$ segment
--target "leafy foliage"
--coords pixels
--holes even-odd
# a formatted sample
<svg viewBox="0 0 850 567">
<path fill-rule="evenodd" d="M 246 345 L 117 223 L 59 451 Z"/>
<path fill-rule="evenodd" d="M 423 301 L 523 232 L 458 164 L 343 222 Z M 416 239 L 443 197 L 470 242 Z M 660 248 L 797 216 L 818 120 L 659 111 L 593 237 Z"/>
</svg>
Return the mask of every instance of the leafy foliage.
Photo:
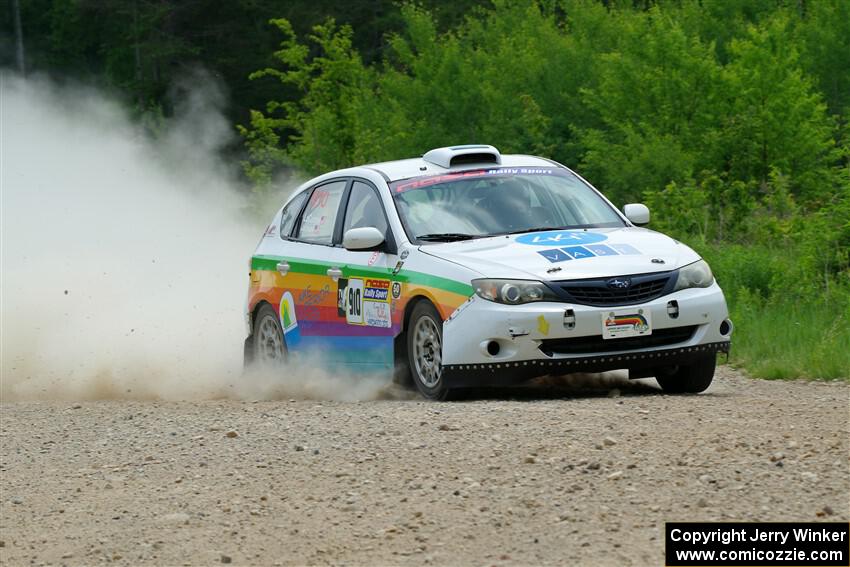
<svg viewBox="0 0 850 567">
<path fill-rule="evenodd" d="M 107 2 L 91 0 L 20 0 L 20 8 L 27 69 L 32 72 L 47 72 L 61 78 L 83 79 L 120 90 L 139 111 L 160 107 L 168 117 L 172 112 L 173 96 L 170 86 L 196 67 L 202 67 L 226 85 L 231 97 L 230 118 L 236 123 L 250 120 L 250 109 L 261 109 L 267 100 L 281 98 L 280 84 L 272 79 L 252 81 L 247 78 L 254 71 L 272 63 L 272 54 L 279 37 L 279 29 L 268 21 L 285 17 L 297 33 L 304 35 L 331 16 L 354 29 L 352 44 L 367 62 L 380 60 L 386 47 L 385 35 L 401 27 L 401 12 L 396 0 L 232 0 L 224 2 L 216 0 L 111 0 Z M 421 5 L 432 10 L 439 29 L 446 29 L 459 23 L 474 6 L 487 4 L 486 0 L 455 0 L 450 4 L 436 0 L 420 0 Z M 14 67 L 14 33 L 12 3 L 4 2 L 0 8 L 0 67 Z M 283 97 L 291 102 L 300 98 L 300 91 L 283 89 Z"/>
</svg>

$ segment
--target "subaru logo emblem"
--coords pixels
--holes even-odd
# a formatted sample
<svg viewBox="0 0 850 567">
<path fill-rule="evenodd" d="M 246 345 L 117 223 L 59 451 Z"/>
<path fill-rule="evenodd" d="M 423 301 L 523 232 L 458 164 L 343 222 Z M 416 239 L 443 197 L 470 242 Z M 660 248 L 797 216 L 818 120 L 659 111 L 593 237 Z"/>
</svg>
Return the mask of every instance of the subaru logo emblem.
<svg viewBox="0 0 850 567">
<path fill-rule="evenodd" d="M 614 278 L 607 281 L 607 287 L 614 289 L 621 289 L 619 290 L 628 289 L 631 285 L 631 280 L 628 278 Z"/>
</svg>

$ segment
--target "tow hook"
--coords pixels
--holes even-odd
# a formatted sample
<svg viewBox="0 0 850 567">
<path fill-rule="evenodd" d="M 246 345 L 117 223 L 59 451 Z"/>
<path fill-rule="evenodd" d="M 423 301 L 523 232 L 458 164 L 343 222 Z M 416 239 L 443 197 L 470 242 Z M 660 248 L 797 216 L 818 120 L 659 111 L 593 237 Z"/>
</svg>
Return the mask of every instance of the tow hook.
<svg viewBox="0 0 850 567">
<path fill-rule="evenodd" d="M 511 338 L 515 338 L 528 335 L 531 333 L 527 329 L 519 327 L 509 327 L 508 332 Z"/>
</svg>

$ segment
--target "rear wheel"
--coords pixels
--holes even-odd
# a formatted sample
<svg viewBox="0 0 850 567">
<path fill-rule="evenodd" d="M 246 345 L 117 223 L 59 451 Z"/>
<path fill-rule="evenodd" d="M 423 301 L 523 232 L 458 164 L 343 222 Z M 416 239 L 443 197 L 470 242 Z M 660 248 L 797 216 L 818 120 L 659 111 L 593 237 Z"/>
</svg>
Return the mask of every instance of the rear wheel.
<svg viewBox="0 0 850 567">
<path fill-rule="evenodd" d="M 262 365 L 279 365 L 285 362 L 287 357 L 287 350 L 281 325 L 277 314 L 270 304 L 265 304 L 258 311 L 254 319 L 253 330 L 253 343 L 254 351 L 253 362 Z"/>
<path fill-rule="evenodd" d="M 407 357 L 413 381 L 419 391 L 424 397 L 434 400 L 445 400 L 451 392 L 445 385 L 442 375 L 442 320 L 435 308 L 428 301 L 421 301 L 414 308 L 411 314 L 407 334 Z"/>
<path fill-rule="evenodd" d="M 682 365 L 668 369 L 660 370 L 656 373 L 656 380 L 664 391 L 670 393 L 697 393 L 702 392 L 708 388 L 713 379 L 716 363 L 716 355 L 713 353 L 695 360 L 692 364 Z"/>
</svg>

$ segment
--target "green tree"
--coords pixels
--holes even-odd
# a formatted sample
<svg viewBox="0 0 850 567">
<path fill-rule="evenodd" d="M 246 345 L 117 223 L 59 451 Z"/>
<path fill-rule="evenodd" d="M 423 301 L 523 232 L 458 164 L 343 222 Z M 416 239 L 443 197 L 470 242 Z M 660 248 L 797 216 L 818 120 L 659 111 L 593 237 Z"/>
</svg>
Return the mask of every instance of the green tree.
<svg viewBox="0 0 850 567">
<path fill-rule="evenodd" d="M 761 27 L 750 26 L 745 36 L 733 40 L 730 45 L 732 59 L 724 69 L 724 83 L 730 108 L 724 118 L 723 145 L 725 166 L 733 179 L 755 179 L 766 185 L 771 172 L 775 169 L 790 176 L 791 192 L 804 198 L 821 198 L 829 189 L 829 164 L 834 161 L 834 126 L 826 114 L 826 107 L 811 81 L 798 66 L 799 55 L 792 39 L 786 14 L 779 13 Z"/>
<path fill-rule="evenodd" d="M 308 46 L 299 44 L 290 23 L 285 18 L 272 21 L 285 36 L 274 56 L 283 66 L 283 70 L 270 67 L 252 74 L 252 78 L 272 77 L 298 90 L 302 95 L 298 101 L 272 101 L 267 104 L 266 112 L 253 112 L 251 116 L 251 129 L 257 133 L 252 136 L 247 128 L 242 130 L 254 145 L 250 148 L 253 156 L 257 156 L 263 144 L 274 143 L 280 139 L 278 133 L 285 135 L 290 146 L 288 157 L 297 165 L 311 171 L 336 169 L 352 163 L 353 137 L 358 130 L 360 118 L 359 110 L 361 97 L 372 88 L 373 73 L 364 66 L 359 56 L 352 47 L 352 29 L 346 25 L 338 29 L 332 21 L 316 26 L 309 40 L 317 46 L 317 53 L 312 56 Z M 281 159 L 282 155 L 267 152 L 265 163 Z M 261 174 L 267 179 L 268 170 Z"/>
<path fill-rule="evenodd" d="M 798 3 L 802 7 L 802 15 L 796 30 L 795 43 L 799 43 L 800 47 L 799 61 L 801 66 L 816 82 L 832 114 L 843 115 L 845 122 L 850 111 L 850 55 L 850 2 L 843 0 L 817 0 Z"/>
<path fill-rule="evenodd" d="M 717 62 L 713 46 L 685 33 L 678 23 L 668 18 L 656 7 L 647 12 L 631 15 L 618 42 L 617 49 L 600 57 L 597 87 L 582 90 L 582 101 L 598 115 L 599 126 L 581 130 L 581 141 L 584 149 L 583 170 L 617 200 L 632 200 L 647 191 L 660 189 L 672 182 L 682 185 L 698 171 L 714 168 L 720 127 L 716 117 L 724 111 L 720 85 L 721 68 Z"/>
</svg>

